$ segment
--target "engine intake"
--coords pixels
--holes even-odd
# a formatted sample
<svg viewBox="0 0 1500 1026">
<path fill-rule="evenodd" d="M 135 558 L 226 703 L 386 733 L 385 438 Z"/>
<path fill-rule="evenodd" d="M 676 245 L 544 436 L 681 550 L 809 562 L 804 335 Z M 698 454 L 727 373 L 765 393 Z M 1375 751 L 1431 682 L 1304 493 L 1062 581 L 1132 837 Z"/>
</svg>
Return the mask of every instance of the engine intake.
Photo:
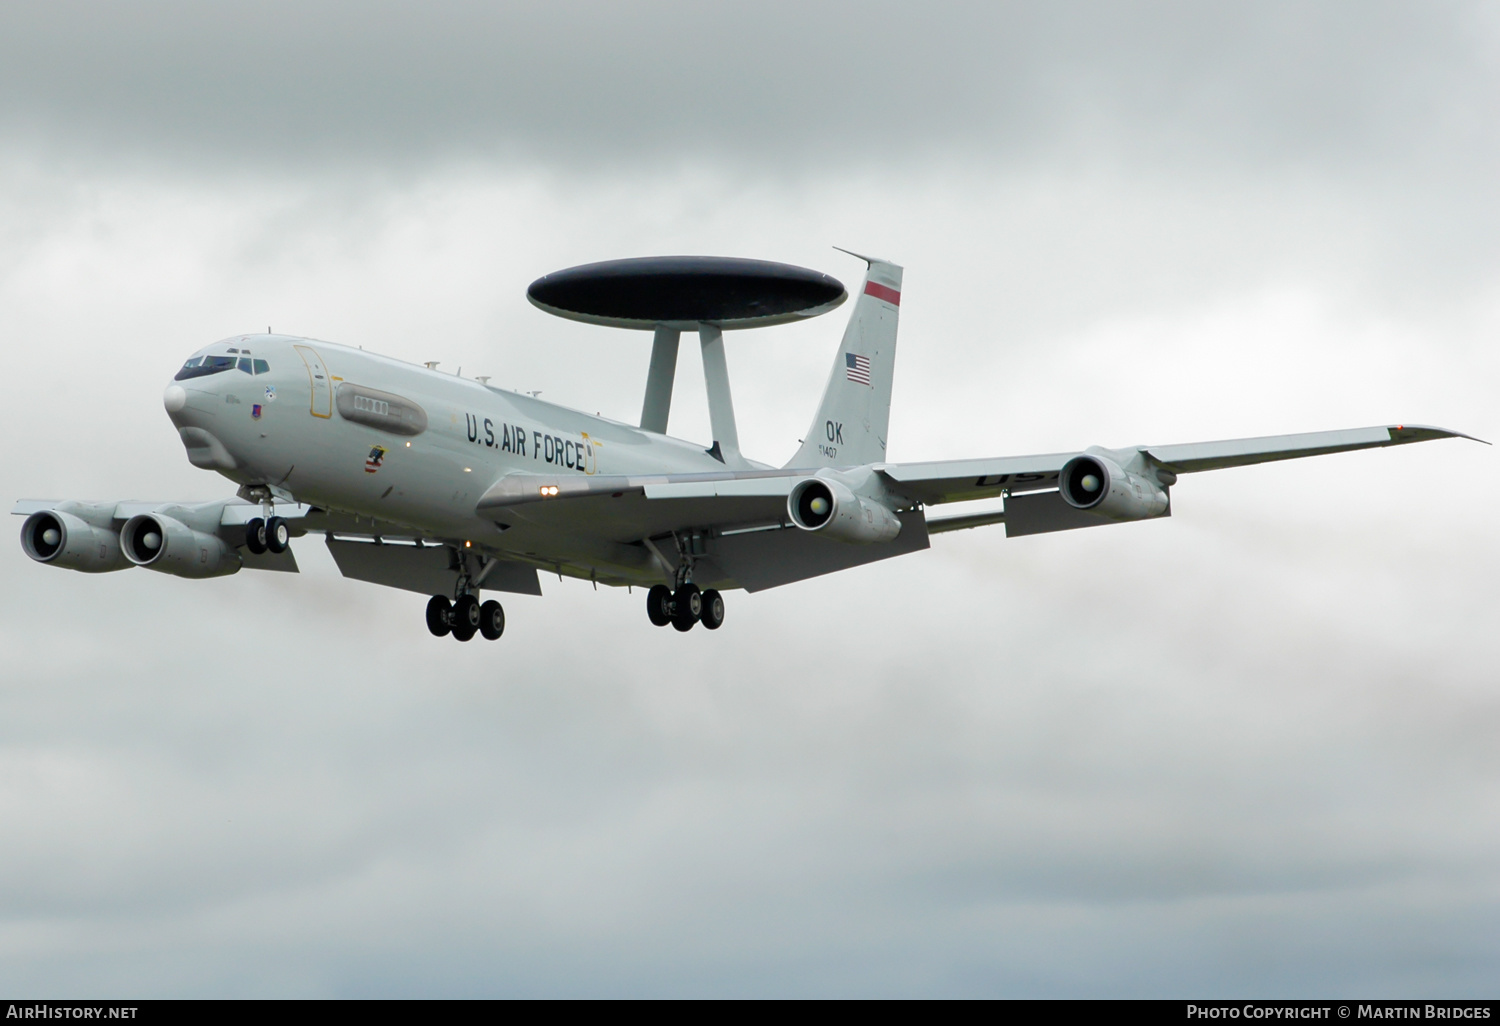
<svg viewBox="0 0 1500 1026">
<path fill-rule="evenodd" d="M 1154 480 L 1125 470 L 1112 460 L 1101 455 L 1085 454 L 1070 459 L 1061 469 L 1059 489 L 1065 502 L 1077 509 L 1088 510 L 1117 521 L 1141 520 L 1163 515 L 1168 510 L 1169 500 L 1166 490 Z"/>
<path fill-rule="evenodd" d="M 160 514 L 141 514 L 130 519 L 121 531 L 120 546 L 126 558 L 135 565 L 184 578 L 206 578 L 230 575 L 241 570 L 241 561 L 237 552 L 216 535 L 196 531 L 177 520 Z"/>
<path fill-rule="evenodd" d="M 58 510 L 33 512 L 23 523 L 21 534 L 22 547 L 29 557 L 39 562 L 89 573 L 99 573 L 127 569 L 133 564 L 122 554 L 119 538 L 112 530 L 94 526 L 72 514 Z"/>
<path fill-rule="evenodd" d="M 890 541 L 901 531 L 901 522 L 892 511 L 868 498 L 860 496 L 838 481 L 821 478 L 808 478 L 794 486 L 788 497 L 788 516 L 799 529 L 820 533 L 837 540 L 859 544 L 867 544 Z"/>
</svg>

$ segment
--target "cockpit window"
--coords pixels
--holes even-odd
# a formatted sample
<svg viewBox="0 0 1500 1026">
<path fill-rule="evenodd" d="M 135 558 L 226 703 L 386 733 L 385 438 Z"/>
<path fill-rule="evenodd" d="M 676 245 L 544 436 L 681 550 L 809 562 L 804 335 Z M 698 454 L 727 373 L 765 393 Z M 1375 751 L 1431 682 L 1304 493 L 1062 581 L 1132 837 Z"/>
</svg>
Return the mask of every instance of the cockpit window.
<svg viewBox="0 0 1500 1026">
<path fill-rule="evenodd" d="M 269 373 L 269 368 L 268 361 L 261 359 L 254 359 L 254 374 L 260 374 Z"/>
<path fill-rule="evenodd" d="M 206 356 L 188 360 L 179 372 L 175 375 L 174 380 L 183 380 L 196 377 L 215 374 L 233 369 L 236 365 L 236 357 L 228 356 Z"/>
<path fill-rule="evenodd" d="M 253 367 L 252 360 L 247 357 L 241 357 L 238 361 L 238 369 L 243 372 L 249 374 L 253 374 Z"/>
</svg>

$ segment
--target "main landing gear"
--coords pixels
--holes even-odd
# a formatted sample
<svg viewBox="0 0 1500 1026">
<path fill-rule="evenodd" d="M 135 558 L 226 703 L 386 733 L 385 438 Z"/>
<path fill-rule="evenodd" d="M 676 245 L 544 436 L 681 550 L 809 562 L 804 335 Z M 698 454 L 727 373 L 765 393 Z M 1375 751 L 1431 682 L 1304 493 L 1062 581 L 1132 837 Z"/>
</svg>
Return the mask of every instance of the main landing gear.
<svg viewBox="0 0 1500 1026">
<path fill-rule="evenodd" d="M 662 627 L 671 624 L 679 633 L 688 631 L 700 621 L 706 629 L 715 630 L 722 625 L 724 618 L 724 600 L 717 590 L 700 591 L 697 586 L 689 582 L 681 585 L 674 591 L 664 585 L 655 585 L 649 591 L 647 597 L 648 617 L 654 625 Z"/>
<path fill-rule="evenodd" d="M 266 518 L 257 517 L 250 520 L 246 525 L 245 547 L 253 554 L 262 554 L 268 552 L 275 554 L 285 553 L 289 546 L 289 529 L 285 520 L 277 515 Z"/>
<path fill-rule="evenodd" d="M 440 637 L 450 634 L 458 641 L 469 641 L 478 633 L 488 640 L 497 640 L 503 634 L 505 623 L 504 609 L 499 602 L 492 600 L 482 602 L 474 595 L 465 593 L 452 603 L 444 596 L 438 595 L 431 598 L 426 609 L 426 621 L 429 631 L 435 636 Z"/>
</svg>

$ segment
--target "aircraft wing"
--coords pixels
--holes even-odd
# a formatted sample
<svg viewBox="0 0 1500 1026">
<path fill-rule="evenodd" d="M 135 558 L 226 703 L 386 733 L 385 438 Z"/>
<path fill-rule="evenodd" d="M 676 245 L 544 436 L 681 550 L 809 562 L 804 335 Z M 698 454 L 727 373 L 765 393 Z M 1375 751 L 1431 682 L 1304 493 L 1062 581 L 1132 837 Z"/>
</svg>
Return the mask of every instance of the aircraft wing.
<svg viewBox="0 0 1500 1026">
<path fill-rule="evenodd" d="M 1436 427 L 1396 425 L 1171 445 L 1145 445 L 1114 451 L 1117 456 L 1129 457 L 1139 452 L 1155 466 L 1173 475 L 1347 451 L 1455 437 L 1472 437 Z M 1059 470 L 1076 452 L 1032 456 L 882 465 L 881 471 L 915 500 L 931 504 L 996 497 L 1003 493 L 1018 493 L 1057 488 Z"/>
<path fill-rule="evenodd" d="M 1112 519 L 1067 505 L 1057 490 L 1059 473 L 1068 460 L 1081 453 L 1063 453 L 1030 457 L 888 465 L 881 469 L 903 492 L 928 505 L 1005 495 L 1004 512 L 993 511 L 927 520 L 930 534 L 1004 522 L 1010 537 L 1115 523 Z M 1171 445 L 1151 445 L 1103 451 L 1123 465 L 1134 463 L 1154 473 L 1163 485 L 1170 485 L 1182 474 L 1282 460 L 1455 437 L 1473 437 L 1444 429 L 1417 425 L 1384 426 Z"/>
<path fill-rule="evenodd" d="M 629 544 L 677 531 L 703 528 L 722 533 L 786 527 L 785 499 L 794 485 L 811 471 L 784 469 L 729 471 L 675 475 L 579 477 L 515 474 L 501 478 L 478 502 L 478 512 L 498 521 L 528 521 L 561 529 L 607 529 L 615 542 Z M 1114 522 L 1067 506 L 1056 491 L 1060 471 L 1079 451 L 1025 456 L 873 465 L 891 492 L 906 499 L 906 505 L 927 505 L 1005 497 L 1005 510 L 925 520 L 931 533 L 1010 521 L 1006 530 L 1011 536 Z M 1122 463 L 1143 463 L 1167 484 L 1183 473 L 1467 435 L 1435 427 L 1395 425 L 1173 445 L 1150 445 L 1103 451 Z"/>
</svg>

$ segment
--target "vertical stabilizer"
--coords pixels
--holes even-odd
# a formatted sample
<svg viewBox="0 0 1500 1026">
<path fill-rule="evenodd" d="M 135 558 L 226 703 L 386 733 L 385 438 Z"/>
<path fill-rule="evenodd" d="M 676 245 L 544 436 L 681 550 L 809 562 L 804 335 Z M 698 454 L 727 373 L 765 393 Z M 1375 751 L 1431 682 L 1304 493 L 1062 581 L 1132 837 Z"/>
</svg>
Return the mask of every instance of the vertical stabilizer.
<svg viewBox="0 0 1500 1026">
<path fill-rule="evenodd" d="M 869 264 L 865 282 L 856 301 L 819 408 L 800 449 L 786 466 L 792 468 L 861 465 L 885 460 L 902 276 L 902 267 L 885 261 L 861 256 Z"/>
</svg>

